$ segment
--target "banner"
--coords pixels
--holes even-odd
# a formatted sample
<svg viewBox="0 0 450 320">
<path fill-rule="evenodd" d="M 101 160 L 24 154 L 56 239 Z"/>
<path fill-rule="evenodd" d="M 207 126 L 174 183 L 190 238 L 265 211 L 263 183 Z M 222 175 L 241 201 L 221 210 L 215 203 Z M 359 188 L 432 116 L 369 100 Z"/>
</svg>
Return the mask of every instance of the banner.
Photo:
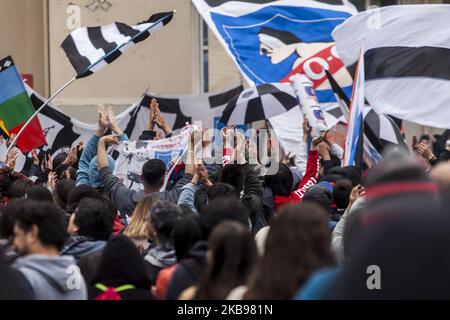
<svg viewBox="0 0 450 320">
<path fill-rule="evenodd" d="M 153 159 L 158 159 L 163 161 L 166 165 L 167 171 L 163 189 L 165 189 L 172 173 L 176 166 L 183 163 L 182 159 L 187 152 L 190 138 L 192 133 L 197 129 L 193 126 L 188 126 L 180 131 L 181 133 L 170 138 L 157 141 L 136 141 L 124 142 L 116 149 L 120 155 L 116 161 L 114 175 L 118 177 L 124 184 L 127 188 L 137 191 L 143 191 L 144 187 L 141 181 L 142 168 L 147 161 Z"/>
</svg>

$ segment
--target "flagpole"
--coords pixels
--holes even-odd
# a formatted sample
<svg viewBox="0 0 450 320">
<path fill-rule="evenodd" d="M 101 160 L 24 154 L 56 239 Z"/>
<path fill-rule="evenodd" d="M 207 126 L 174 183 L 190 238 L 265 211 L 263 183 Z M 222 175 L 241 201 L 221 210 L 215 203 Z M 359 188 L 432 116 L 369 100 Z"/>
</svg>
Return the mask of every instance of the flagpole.
<svg viewBox="0 0 450 320">
<path fill-rule="evenodd" d="M 15 138 L 12 142 L 8 148 L 6 153 L 4 157 L 6 157 L 14 146 L 19 138 L 25 130 L 41 111 L 58 95 L 75 81 L 77 80 L 77 77 L 74 77 L 62 87 L 57 91 L 46 101 L 43 104 L 33 115 L 25 124 L 17 134 Z"/>
</svg>

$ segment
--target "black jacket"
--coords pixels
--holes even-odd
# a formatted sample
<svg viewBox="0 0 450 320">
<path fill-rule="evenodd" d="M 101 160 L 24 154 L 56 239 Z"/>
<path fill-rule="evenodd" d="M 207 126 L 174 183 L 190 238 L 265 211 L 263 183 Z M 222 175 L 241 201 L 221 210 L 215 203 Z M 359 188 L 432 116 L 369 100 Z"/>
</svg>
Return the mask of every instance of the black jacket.
<svg viewBox="0 0 450 320">
<path fill-rule="evenodd" d="M 34 300 L 34 294 L 31 286 L 28 281 L 22 273 L 6 264 L 0 256 L 0 300 Z"/>
<path fill-rule="evenodd" d="M 167 288 L 166 300 L 177 300 L 183 291 L 193 286 L 197 282 L 205 267 L 206 263 L 206 256 L 208 248 L 208 245 L 206 241 L 198 241 L 193 247 L 189 253 L 178 265 Z"/>
</svg>

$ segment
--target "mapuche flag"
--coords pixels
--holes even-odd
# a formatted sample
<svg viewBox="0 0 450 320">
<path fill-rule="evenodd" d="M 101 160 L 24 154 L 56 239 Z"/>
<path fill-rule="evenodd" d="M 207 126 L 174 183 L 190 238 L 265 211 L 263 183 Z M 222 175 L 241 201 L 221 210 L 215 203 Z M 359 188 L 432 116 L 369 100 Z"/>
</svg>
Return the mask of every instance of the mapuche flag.
<svg viewBox="0 0 450 320">
<path fill-rule="evenodd" d="M 0 119 L 3 124 L 2 129 L 7 135 L 16 134 L 21 130 L 24 125 L 33 115 L 35 110 L 27 93 L 25 87 L 17 69 L 11 57 L 0 60 Z M 17 147 L 24 153 L 29 153 L 32 149 L 40 147 L 46 144 L 46 140 L 40 123 L 38 118 L 36 117 L 24 131 L 16 143 Z"/>
</svg>

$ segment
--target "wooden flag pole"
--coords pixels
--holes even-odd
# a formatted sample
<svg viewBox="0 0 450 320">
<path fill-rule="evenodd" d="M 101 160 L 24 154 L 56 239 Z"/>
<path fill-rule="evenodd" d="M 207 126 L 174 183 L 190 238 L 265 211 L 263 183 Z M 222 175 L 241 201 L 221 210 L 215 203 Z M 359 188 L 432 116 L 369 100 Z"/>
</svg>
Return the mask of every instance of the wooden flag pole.
<svg viewBox="0 0 450 320">
<path fill-rule="evenodd" d="M 75 81 L 77 80 L 77 77 L 74 77 L 62 87 L 57 91 L 46 101 L 43 104 L 33 115 L 25 124 L 18 133 L 15 138 L 9 146 L 4 157 L 5 159 L 9 153 L 16 143 L 19 138 L 25 130 L 41 111 L 58 95 Z"/>
</svg>

